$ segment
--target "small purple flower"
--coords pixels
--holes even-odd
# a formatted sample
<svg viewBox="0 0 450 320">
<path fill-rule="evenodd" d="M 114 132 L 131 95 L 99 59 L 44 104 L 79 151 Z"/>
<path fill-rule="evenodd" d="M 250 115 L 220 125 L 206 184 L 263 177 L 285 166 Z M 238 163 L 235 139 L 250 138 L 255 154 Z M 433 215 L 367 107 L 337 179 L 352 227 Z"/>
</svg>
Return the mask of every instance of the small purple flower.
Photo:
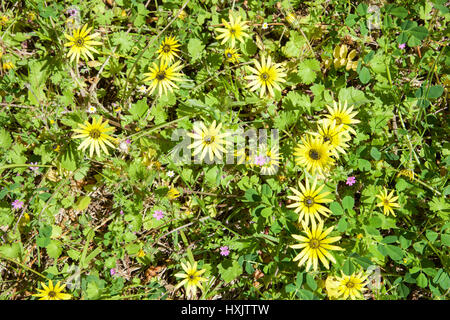
<svg viewBox="0 0 450 320">
<path fill-rule="evenodd" d="M 130 139 L 126 139 L 125 141 L 127 144 L 131 144 L 131 140 Z"/>
<path fill-rule="evenodd" d="M 349 178 L 348 176 L 346 183 L 347 185 L 351 186 L 356 182 L 356 178 L 354 176 L 350 176 Z"/>
<path fill-rule="evenodd" d="M 120 214 L 123 215 L 124 215 L 124 214 L 123 210 L 120 210 Z"/>
<path fill-rule="evenodd" d="M 39 167 L 30 166 L 29 169 L 33 171 L 35 171 L 39 169 Z M 38 162 L 32 162 L 29 164 L 34 165 L 38 164 L 36 163 Z"/>
<path fill-rule="evenodd" d="M 259 166 L 263 166 L 267 161 L 267 158 L 268 157 L 260 155 L 262 156 L 256 156 L 255 159 L 255 164 Z"/>
<path fill-rule="evenodd" d="M 164 216 L 164 215 L 163 211 L 159 210 L 156 210 L 153 215 L 154 218 L 158 220 L 162 219 Z"/>
<path fill-rule="evenodd" d="M 399 44 L 398 47 L 400 49 L 405 49 L 406 45 L 406 43 L 401 43 L 403 44 Z"/>
<path fill-rule="evenodd" d="M 70 16 L 71 17 L 78 15 L 78 10 L 75 8 L 71 8 L 67 10 L 67 12 Z"/>
<path fill-rule="evenodd" d="M 116 274 L 116 270 L 113 268 L 111 268 L 110 271 L 111 276 L 117 275 Z"/>
<path fill-rule="evenodd" d="M 223 246 L 221 247 L 220 248 L 220 254 L 223 256 L 228 256 L 230 252 L 228 246 Z"/>
<path fill-rule="evenodd" d="M 17 210 L 22 208 L 24 203 L 23 201 L 16 200 L 12 202 L 12 207 Z"/>
</svg>

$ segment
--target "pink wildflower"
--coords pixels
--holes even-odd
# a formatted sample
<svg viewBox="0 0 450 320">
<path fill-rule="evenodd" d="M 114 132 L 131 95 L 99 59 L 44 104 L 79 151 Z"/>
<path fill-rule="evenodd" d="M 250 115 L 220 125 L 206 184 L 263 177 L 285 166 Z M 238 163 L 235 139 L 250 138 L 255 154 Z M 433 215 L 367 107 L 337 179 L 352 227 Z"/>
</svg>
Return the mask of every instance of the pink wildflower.
<svg viewBox="0 0 450 320">
<path fill-rule="evenodd" d="M 356 178 L 354 176 L 350 176 L 349 178 L 348 176 L 346 183 L 347 185 L 351 186 L 356 182 Z"/>
</svg>

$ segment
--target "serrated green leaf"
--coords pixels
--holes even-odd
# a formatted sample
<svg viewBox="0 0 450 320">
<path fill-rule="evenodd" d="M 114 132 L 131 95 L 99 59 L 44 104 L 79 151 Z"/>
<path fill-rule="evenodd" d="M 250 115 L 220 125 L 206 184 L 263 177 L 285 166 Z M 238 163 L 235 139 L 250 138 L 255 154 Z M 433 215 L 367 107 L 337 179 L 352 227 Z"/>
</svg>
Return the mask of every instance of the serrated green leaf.
<svg viewBox="0 0 450 320">
<path fill-rule="evenodd" d="M 315 59 L 307 59 L 300 63 L 298 67 L 299 69 L 298 75 L 299 75 L 301 79 L 304 84 L 309 84 L 313 83 L 316 78 L 316 73 L 321 70 L 320 69 L 320 62 Z"/>
<path fill-rule="evenodd" d="M 202 56 L 203 51 L 205 47 L 201 40 L 200 40 L 196 38 L 191 38 L 189 41 L 187 46 L 188 50 L 189 53 L 192 58 L 193 62 L 194 61 L 198 59 Z"/>
</svg>

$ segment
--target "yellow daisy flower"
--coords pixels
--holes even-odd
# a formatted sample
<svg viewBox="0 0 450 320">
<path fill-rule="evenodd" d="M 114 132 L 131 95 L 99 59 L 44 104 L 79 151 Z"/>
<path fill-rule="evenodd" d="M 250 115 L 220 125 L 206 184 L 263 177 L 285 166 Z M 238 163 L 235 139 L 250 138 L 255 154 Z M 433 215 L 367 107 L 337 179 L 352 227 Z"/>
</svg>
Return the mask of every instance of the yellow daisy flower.
<svg viewBox="0 0 450 320">
<path fill-rule="evenodd" d="M 200 154 L 200 161 L 204 160 L 206 156 L 209 161 L 213 161 L 215 159 L 222 159 L 222 154 L 227 152 L 223 145 L 227 145 L 231 143 L 231 142 L 222 139 L 230 134 L 228 132 L 224 133 L 220 133 L 222 127 L 221 123 L 216 126 L 216 122 L 215 119 L 209 128 L 206 127 L 203 122 L 198 123 L 194 124 L 194 133 L 189 132 L 188 135 L 194 139 L 194 142 L 187 147 L 190 149 L 194 149 L 193 156 Z"/>
<path fill-rule="evenodd" d="M 380 201 L 376 206 L 379 207 L 383 206 L 383 213 L 388 216 L 390 212 L 395 218 L 395 214 L 392 208 L 396 208 L 400 207 L 398 203 L 394 201 L 398 200 L 398 196 L 393 197 L 394 191 L 393 189 L 388 196 L 388 192 L 386 188 L 384 188 L 376 197 L 380 199 L 381 203 Z"/>
<path fill-rule="evenodd" d="M 153 67 L 149 67 L 149 73 L 144 73 L 144 76 L 148 76 L 143 81 L 151 81 L 150 86 L 150 94 L 152 94 L 157 87 L 159 96 L 161 96 L 163 91 L 166 95 L 168 90 L 172 92 L 174 88 L 179 88 L 173 81 L 185 81 L 181 78 L 182 74 L 178 72 L 183 68 L 179 60 L 174 64 L 170 66 L 164 61 L 161 61 L 159 66 L 155 63 L 153 63 Z"/>
<path fill-rule="evenodd" d="M 77 63 L 78 62 L 81 54 L 85 60 L 88 60 L 88 57 L 93 60 L 94 58 L 91 53 L 91 51 L 97 53 L 99 52 L 92 46 L 103 44 L 101 42 L 92 40 L 93 39 L 100 36 L 98 32 L 91 35 L 88 34 L 92 29 L 92 27 L 87 27 L 86 23 L 82 28 L 78 28 L 74 30 L 72 35 L 64 34 L 64 36 L 70 41 L 63 45 L 67 47 L 71 47 L 67 55 L 71 58 L 71 63 L 75 58 Z"/>
<path fill-rule="evenodd" d="M 144 250 L 142 249 L 140 249 L 136 256 L 139 258 L 145 257 L 145 255 L 146 255 Z"/>
<path fill-rule="evenodd" d="M 162 62 L 167 62 L 165 63 L 170 64 L 175 58 L 180 56 L 176 53 L 180 51 L 178 48 L 180 45 L 177 40 L 173 37 L 166 37 L 163 42 L 162 42 L 158 51 L 157 51 L 159 54 L 158 59 L 161 59 Z"/>
<path fill-rule="evenodd" d="M 180 196 L 180 192 L 175 188 L 171 188 L 170 190 L 169 188 L 168 195 L 167 193 L 169 200 L 173 200 L 179 197 Z"/>
<path fill-rule="evenodd" d="M 346 45 L 344 44 L 341 46 L 336 46 L 333 52 L 334 61 L 334 65 L 336 69 L 337 69 L 341 68 L 345 66 L 347 71 L 351 70 L 356 71 L 358 63 L 358 61 L 352 61 L 355 56 L 356 56 L 357 52 L 356 50 L 353 50 L 348 53 L 348 49 Z"/>
<path fill-rule="evenodd" d="M 274 95 L 273 87 L 281 91 L 281 88 L 278 84 L 278 82 L 285 82 L 286 73 L 284 73 L 284 69 L 280 64 L 272 63 L 270 55 L 266 60 L 264 56 L 261 57 L 261 63 L 254 59 L 255 68 L 247 66 L 248 70 L 254 74 L 245 77 L 245 79 L 252 81 L 247 85 L 250 87 L 250 91 L 254 91 L 261 88 L 260 96 L 261 98 L 265 94 L 267 89 L 268 93 L 273 97 Z"/>
<path fill-rule="evenodd" d="M 350 140 L 350 137 L 346 131 L 347 130 L 343 130 L 343 125 L 338 125 L 333 121 L 319 121 L 318 133 L 317 131 L 310 134 L 320 137 L 322 142 L 329 142 L 330 149 L 334 156 L 339 157 L 339 153 L 345 154 L 346 153 L 345 149 L 349 147 L 346 142 Z"/>
<path fill-rule="evenodd" d="M 1 16 L 0 17 L 0 27 L 4 26 L 8 23 L 9 19 L 7 16 L 3 15 Z"/>
<path fill-rule="evenodd" d="M 7 61 L 3 63 L 3 68 L 5 71 L 8 70 L 12 69 L 16 66 L 10 61 Z"/>
<path fill-rule="evenodd" d="M 256 164 L 258 164 L 258 160 L 261 161 L 259 164 L 261 167 L 261 174 L 266 175 L 273 175 L 278 171 L 280 163 L 281 158 L 279 154 L 279 150 L 278 146 L 273 146 L 271 149 L 265 152 L 260 153 L 259 159 L 256 159 Z"/>
<path fill-rule="evenodd" d="M 240 54 L 238 54 L 236 49 L 232 48 L 228 48 L 226 49 L 225 49 L 224 53 L 226 61 L 233 63 L 237 63 L 239 62 Z"/>
<path fill-rule="evenodd" d="M 397 175 L 397 177 L 399 177 L 403 176 L 408 177 L 410 181 L 412 181 L 416 179 L 415 177 L 416 175 L 413 169 L 403 169 L 405 170 L 400 170 Z"/>
<path fill-rule="evenodd" d="M 251 38 L 244 30 L 248 29 L 247 21 L 241 21 L 241 16 L 238 16 L 235 20 L 231 12 L 229 15 L 229 23 L 222 18 L 222 22 L 226 28 L 218 28 L 217 31 L 221 34 L 216 37 L 216 39 L 223 39 L 221 43 L 222 44 L 226 43 L 229 40 L 231 40 L 231 47 L 235 48 L 236 39 L 243 42 L 245 37 Z"/>
<path fill-rule="evenodd" d="M 331 158 L 332 154 L 329 142 L 324 142 L 318 137 L 314 138 L 308 135 L 306 139 L 302 138 L 302 143 L 297 146 L 294 150 L 295 161 L 297 165 L 304 167 L 309 173 L 313 174 L 316 172 L 322 173 L 329 171 L 330 166 L 334 164 L 334 160 L 335 159 Z"/>
<path fill-rule="evenodd" d="M 247 148 L 243 147 L 245 148 L 240 148 L 236 150 L 234 154 L 237 159 L 237 164 L 239 165 L 244 164 L 247 166 L 251 166 L 250 159 L 250 155 L 249 157 Z"/>
<path fill-rule="evenodd" d="M 297 17 L 294 13 L 291 12 L 287 14 L 285 18 L 288 23 L 294 26 L 298 26 L 298 22 Z"/>
<path fill-rule="evenodd" d="M 323 221 L 320 221 L 317 226 L 313 219 L 311 230 L 303 221 L 302 224 L 305 232 L 307 236 L 295 235 L 291 235 L 301 243 L 289 246 L 294 249 L 303 249 L 292 261 L 299 261 L 298 266 L 302 266 L 307 261 L 306 270 L 307 273 L 310 269 L 312 265 L 315 272 L 318 268 L 318 263 L 319 259 L 328 270 L 329 268 L 329 260 L 336 264 L 335 258 L 331 255 L 329 251 L 334 250 L 344 250 L 341 248 L 331 244 L 341 239 L 341 236 L 326 238 L 330 234 L 334 227 L 331 227 L 323 231 Z"/>
<path fill-rule="evenodd" d="M 79 124 L 79 129 L 73 129 L 73 131 L 80 134 L 74 136 L 73 138 L 81 138 L 85 140 L 78 146 L 78 150 L 82 149 L 83 151 L 89 147 L 90 147 L 90 157 L 92 157 L 95 148 L 97 156 L 100 156 L 100 148 L 107 154 L 109 154 L 105 144 L 106 144 L 114 149 L 114 145 L 110 142 L 117 142 L 117 140 L 109 135 L 115 128 L 107 126 L 108 121 L 102 122 L 102 116 L 97 119 L 93 119 L 91 124 L 86 120 L 83 124 Z"/>
<path fill-rule="evenodd" d="M 340 294 L 339 293 L 338 291 L 339 283 L 336 278 L 332 276 L 328 276 L 325 282 L 325 287 L 327 295 L 330 300 L 334 300 L 338 298 Z"/>
<path fill-rule="evenodd" d="M 344 106 L 342 106 L 340 100 L 339 103 L 334 102 L 333 107 L 327 105 L 327 108 L 330 114 L 325 116 L 331 121 L 335 121 L 336 125 L 342 125 L 342 130 L 347 130 L 356 135 L 356 132 L 350 125 L 361 122 L 353 117 L 358 113 L 353 111 L 352 113 L 353 107 L 347 107 L 347 101 L 344 102 Z"/>
<path fill-rule="evenodd" d="M 299 221 L 303 222 L 308 226 L 311 219 L 311 224 L 314 220 L 321 221 L 321 218 L 320 214 L 321 214 L 327 217 L 331 211 L 326 207 L 321 204 L 326 203 L 332 202 L 332 199 L 324 198 L 332 192 L 326 192 L 320 193 L 326 184 L 323 184 L 316 189 L 317 182 L 317 178 L 315 178 L 311 186 L 308 180 L 308 177 L 306 177 L 306 182 L 304 186 L 299 180 L 298 184 L 300 188 L 300 191 L 291 187 L 291 191 L 296 195 L 292 196 L 288 196 L 288 198 L 295 201 L 295 202 L 287 206 L 289 208 L 296 208 L 294 213 L 299 213 Z"/>
<path fill-rule="evenodd" d="M 197 270 L 197 262 L 194 262 L 192 266 L 189 261 L 185 264 L 181 261 L 181 265 L 185 273 L 179 273 L 175 274 L 175 277 L 184 278 L 181 282 L 176 285 L 175 290 L 176 290 L 187 283 L 186 290 L 187 293 L 191 293 L 194 298 L 197 292 L 197 288 L 203 290 L 201 282 L 207 281 L 207 279 L 200 276 L 207 270 L 205 269 Z"/>
<path fill-rule="evenodd" d="M 60 286 L 60 281 L 57 282 L 55 286 L 53 286 L 53 284 L 52 280 L 49 280 L 49 282 L 48 286 L 44 284 L 46 283 L 41 282 L 41 285 L 43 289 L 38 289 L 36 290 L 40 292 L 36 294 L 31 295 L 37 297 L 41 298 L 38 300 L 67 300 L 71 299 L 71 295 L 66 293 L 62 293 L 66 285 L 65 284 L 61 285 Z"/>
<path fill-rule="evenodd" d="M 351 300 L 364 298 L 361 293 L 367 289 L 363 287 L 368 283 L 363 281 L 367 280 L 367 275 L 363 275 L 362 271 L 358 274 L 353 274 L 350 276 L 344 275 L 341 270 L 342 276 L 337 278 L 338 285 L 337 289 L 339 297 L 346 299 L 350 296 Z"/>
</svg>

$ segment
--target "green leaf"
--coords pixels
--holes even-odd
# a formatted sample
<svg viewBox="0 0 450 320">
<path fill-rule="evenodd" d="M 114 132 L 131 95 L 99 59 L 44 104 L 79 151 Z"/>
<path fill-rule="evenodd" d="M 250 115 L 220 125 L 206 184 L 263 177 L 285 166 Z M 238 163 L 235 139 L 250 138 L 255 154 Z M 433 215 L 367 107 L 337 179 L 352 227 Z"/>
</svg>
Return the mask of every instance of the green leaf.
<svg viewBox="0 0 450 320">
<path fill-rule="evenodd" d="M 40 237 L 40 236 L 36 238 L 36 242 L 37 246 L 41 247 L 45 247 L 50 244 L 51 240 L 50 237 Z"/>
<path fill-rule="evenodd" d="M 261 216 L 265 217 L 265 218 L 269 217 L 272 213 L 272 209 L 270 208 L 264 208 L 261 212 Z"/>
<path fill-rule="evenodd" d="M 63 168 L 69 171 L 75 171 L 77 168 L 77 164 L 79 159 L 78 154 L 76 150 L 75 144 L 71 141 L 66 148 L 63 154 L 62 154 L 60 163 Z"/>
<path fill-rule="evenodd" d="M 406 18 L 407 14 L 408 16 L 408 11 L 403 7 L 397 7 L 392 9 L 388 12 L 390 13 L 395 16 L 396 16 L 400 18 Z"/>
<path fill-rule="evenodd" d="M 305 274 L 301 272 L 297 272 L 296 280 L 295 285 L 297 289 L 300 289 L 302 285 L 303 281 L 303 274 Z"/>
<path fill-rule="evenodd" d="M 21 253 L 21 245 L 18 243 L 14 243 L 10 245 L 8 244 L 7 244 L 0 246 L 0 255 L 2 255 L 8 258 L 13 259 L 19 258 Z"/>
<path fill-rule="evenodd" d="M 187 46 L 189 54 L 191 55 L 193 61 L 197 60 L 198 59 L 202 56 L 203 50 L 205 49 L 205 45 L 202 42 L 202 41 L 196 38 L 191 38 L 188 43 L 188 46 Z"/>
<path fill-rule="evenodd" d="M 422 26 L 417 26 L 408 31 L 411 35 L 419 40 L 422 40 L 426 38 L 428 34 L 428 29 Z"/>
<path fill-rule="evenodd" d="M 355 270 L 355 267 L 351 259 L 347 259 L 344 264 L 343 267 L 343 271 L 345 274 L 349 276 L 353 274 Z"/>
<path fill-rule="evenodd" d="M 381 154 L 377 148 L 376 147 L 372 147 L 370 151 L 370 155 L 371 155 L 373 159 L 377 160 L 377 161 L 381 159 Z"/>
<path fill-rule="evenodd" d="M 57 240 L 51 240 L 49 244 L 46 247 L 47 253 L 51 258 L 56 259 L 61 255 L 62 251 L 63 251 L 61 242 Z"/>
<path fill-rule="evenodd" d="M 432 243 L 434 243 L 438 236 L 438 233 L 435 232 L 430 230 L 427 230 L 426 233 L 426 238 Z"/>
<path fill-rule="evenodd" d="M 357 7 L 356 9 L 356 13 L 360 16 L 365 16 L 367 14 L 368 10 L 368 5 L 364 3 L 360 3 Z"/>
<path fill-rule="evenodd" d="M 382 239 L 382 243 L 387 243 L 385 244 L 394 243 L 398 241 L 398 240 L 397 236 L 391 235 L 392 236 L 387 236 Z"/>
<path fill-rule="evenodd" d="M 357 22 L 358 16 L 354 14 L 350 14 L 346 17 L 345 22 L 345 24 L 349 27 L 350 27 L 354 26 Z"/>
<path fill-rule="evenodd" d="M 441 234 L 441 240 L 442 244 L 447 245 L 445 246 L 450 246 L 450 234 Z"/>
<path fill-rule="evenodd" d="M 217 266 L 222 279 L 224 280 L 226 284 L 232 281 L 241 275 L 243 271 L 242 267 L 239 264 L 236 260 L 232 261 L 228 259 L 227 259 Z"/>
<path fill-rule="evenodd" d="M 354 205 L 354 198 L 350 196 L 345 196 L 342 202 L 343 206 L 344 209 L 348 210 L 353 209 Z"/>
<path fill-rule="evenodd" d="M 31 60 L 28 65 L 29 67 L 28 74 L 28 78 L 30 85 L 30 90 L 28 90 L 28 98 L 33 105 L 39 106 L 45 100 L 46 96 L 44 92 L 45 87 L 45 83 L 48 77 L 48 69 L 46 69 L 47 61 L 41 61 Z"/>
<path fill-rule="evenodd" d="M 359 78 L 361 82 L 361 83 L 366 84 L 371 80 L 371 75 L 369 69 L 365 67 L 362 67 L 359 73 Z"/>
<path fill-rule="evenodd" d="M 338 223 L 337 225 L 337 229 L 336 230 L 340 232 L 344 232 L 347 228 L 348 226 L 348 222 L 347 222 L 345 217 L 341 217 L 341 218 Z"/>
<path fill-rule="evenodd" d="M 427 278 L 424 273 L 420 273 L 416 280 L 417 281 L 417 285 L 422 288 L 424 288 L 428 285 L 428 281 Z"/>
<path fill-rule="evenodd" d="M 9 133 L 6 129 L 2 128 L 0 130 L 0 149 L 7 149 L 11 146 L 12 142 L 12 139 Z"/>
<path fill-rule="evenodd" d="M 81 196 L 77 201 L 75 205 L 75 209 L 79 211 L 82 211 L 86 209 L 89 205 L 91 201 L 91 198 L 88 196 Z"/>
<path fill-rule="evenodd" d="M 410 290 L 405 284 L 401 283 L 400 283 L 397 288 L 397 291 L 400 296 L 404 298 L 405 298 L 409 295 L 410 291 Z"/>
<path fill-rule="evenodd" d="M 365 95 L 363 91 L 351 87 L 349 88 L 342 88 L 339 92 L 338 96 L 340 101 L 344 101 L 346 100 L 349 106 L 355 105 L 358 106 L 364 103 L 368 102 L 368 100 Z"/>
<path fill-rule="evenodd" d="M 342 215 L 344 212 L 343 208 L 341 206 L 338 202 L 332 202 L 330 205 L 330 209 L 333 213 L 335 215 Z"/>
<path fill-rule="evenodd" d="M 396 246 L 390 245 L 385 245 L 386 251 L 390 258 L 394 260 L 394 261 L 398 261 L 402 259 L 403 257 L 403 250 L 400 248 Z"/>
<path fill-rule="evenodd" d="M 207 168 L 204 170 L 205 174 L 205 180 L 208 186 L 211 187 L 215 187 L 219 185 L 220 183 L 220 176 L 221 176 L 219 167 L 214 166 L 213 167 Z"/>
<path fill-rule="evenodd" d="M 252 189 L 247 189 L 245 193 L 245 199 L 250 202 L 257 202 L 261 200 L 261 198 L 258 194 L 256 190 Z"/>
<path fill-rule="evenodd" d="M 306 282 L 310 289 L 312 289 L 314 292 L 317 288 L 317 284 L 313 277 L 308 273 L 306 273 Z"/>
<path fill-rule="evenodd" d="M 435 86 L 431 86 L 428 93 L 428 98 L 437 98 L 441 96 L 444 91 L 444 88 L 440 85 L 433 85 Z"/>
<path fill-rule="evenodd" d="M 246 39 L 245 44 L 241 44 L 242 52 L 248 56 L 253 56 L 257 51 L 257 46 L 253 40 L 251 39 Z"/>
<path fill-rule="evenodd" d="M 146 98 L 139 100 L 137 103 L 133 104 L 129 110 L 129 112 L 133 115 L 136 120 L 144 116 L 148 109 L 149 108 L 147 104 L 147 98 Z"/>
<path fill-rule="evenodd" d="M 370 171 L 371 167 L 371 166 L 370 162 L 364 159 L 360 159 L 362 158 L 358 159 L 358 166 L 359 170 L 364 171 Z"/>
<path fill-rule="evenodd" d="M 299 65 L 299 70 L 298 74 L 304 84 L 309 84 L 313 83 L 316 78 L 316 72 L 320 71 L 320 62 L 315 59 L 309 59 L 302 61 Z"/>
<path fill-rule="evenodd" d="M 305 300 L 317 300 L 317 297 L 311 291 L 303 289 L 299 289 L 297 293 L 297 295 L 300 299 Z"/>
<path fill-rule="evenodd" d="M 124 53 L 128 53 L 134 46 L 135 45 L 135 41 L 133 39 L 132 35 L 124 31 L 119 31 L 121 32 L 114 32 L 112 35 L 111 40 L 114 45 L 118 45 L 119 47 L 119 51 Z"/>
<path fill-rule="evenodd" d="M 139 244 L 135 243 L 129 243 L 131 244 L 127 244 L 125 247 L 126 252 L 130 255 L 135 255 L 140 251 L 141 247 Z"/>
</svg>

